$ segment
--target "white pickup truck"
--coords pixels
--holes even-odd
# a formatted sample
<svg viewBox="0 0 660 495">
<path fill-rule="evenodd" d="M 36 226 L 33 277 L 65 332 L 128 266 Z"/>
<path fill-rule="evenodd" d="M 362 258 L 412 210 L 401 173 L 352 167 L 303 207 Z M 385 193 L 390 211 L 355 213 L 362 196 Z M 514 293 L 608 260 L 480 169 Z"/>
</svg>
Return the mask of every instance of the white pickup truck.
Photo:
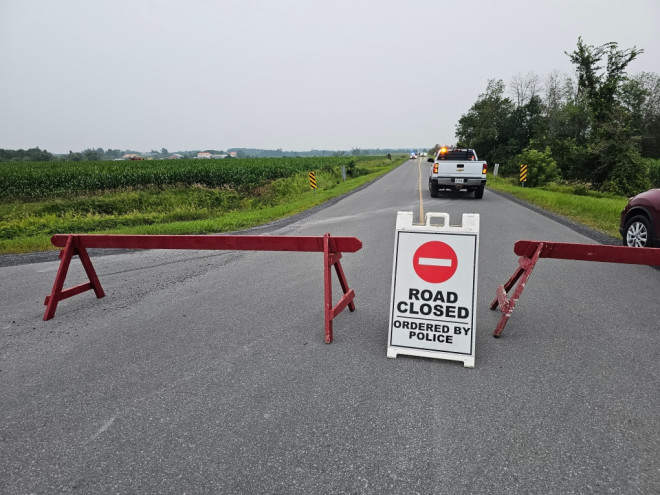
<svg viewBox="0 0 660 495">
<path fill-rule="evenodd" d="M 460 149 L 456 148 L 450 149 L 444 147 L 439 150 L 434 158 L 428 158 L 428 162 L 433 162 L 429 178 L 429 190 L 431 197 L 438 197 L 438 190 L 459 190 L 464 189 L 474 192 L 476 199 L 482 199 L 484 192 L 487 174 L 487 163 L 483 161 L 478 161 L 476 153 L 473 149 Z"/>
</svg>

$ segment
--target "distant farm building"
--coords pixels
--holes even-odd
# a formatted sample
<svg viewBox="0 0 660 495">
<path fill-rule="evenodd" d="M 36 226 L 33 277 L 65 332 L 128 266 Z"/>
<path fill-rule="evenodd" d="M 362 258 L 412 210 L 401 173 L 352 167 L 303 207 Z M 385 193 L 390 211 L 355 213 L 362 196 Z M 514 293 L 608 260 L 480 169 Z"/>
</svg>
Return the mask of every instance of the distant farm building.
<svg viewBox="0 0 660 495">
<path fill-rule="evenodd" d="M 198 152 L 197 156 L 194 158 L 201 159 L 222 159 L 227 157 L 227 155 L 225 154 L 213 154 L 209 152 Z"/>
<path fill-rule="evenodd" d="M 126 154 L 121 157 L 122 160 L 144 160 L 144 157 L 140 156 L 142 155 L 134 154 Z"/>
</svg>

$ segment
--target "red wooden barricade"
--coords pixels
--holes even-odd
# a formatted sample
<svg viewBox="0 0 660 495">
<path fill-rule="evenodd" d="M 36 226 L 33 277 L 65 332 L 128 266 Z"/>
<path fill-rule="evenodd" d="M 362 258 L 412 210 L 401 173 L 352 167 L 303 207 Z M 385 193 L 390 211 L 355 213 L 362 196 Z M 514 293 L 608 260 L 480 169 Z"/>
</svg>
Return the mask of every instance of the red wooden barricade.
<svg viewBox="0 0 660 495">
<path fill-rule="evenodd" d="M 355 252 L 362 248 L 362 242 L 354 237 L 331 237 L 329 233 L 322 236 L 254 236 L 230 235 L 98 235 L 94 234 L 84 235 L 60 234 L 52 236 L 51 241 L 54 246 L 64 248 L 60 252 L 61 262 L 50 294 L 45 300 L 46 309 L 43 317 L 44 321 L 53 318 L 59 301 L 93 289 L 98 299 L 105 295 L 87 252 L 89 248 L 152 249 L 288 251 L 324 252 L 325 343 L 331 343 L 333 338 L 333 319 L 348 306 L 350 311 L 355 311 L 354 290 L 349 288 L 340 261 L 343 252 Z M 63 288 L 71 260 L 77 254 L 90 281 L 67 289 Z M 343 293 L 341 299 L 333 307 L 332 300 L 331 267 L 335 268 Z"/>
<path fill-rule="evenodd" d="M 638 264 L 660 266 L 660 248 L 642 248 L 619 246 L 600 245 L 524 240 L 518 240 L 514 246 L 514 251 L 519 257 L 519 267 L 504 285 L 500 285 L 496 291 L 496 296 L 489 308 L 494 311 L 498 306 L 503 314 L 493 334 L 494 337 L 499 337 L 512 313 L 515 306 L 521 295 L 529 277 L 539 258 L 548 258 L 632 264 Z M 511 297 L 507 297 L 510 290 L 518 281 L 518 283 Z"/>
</svg>

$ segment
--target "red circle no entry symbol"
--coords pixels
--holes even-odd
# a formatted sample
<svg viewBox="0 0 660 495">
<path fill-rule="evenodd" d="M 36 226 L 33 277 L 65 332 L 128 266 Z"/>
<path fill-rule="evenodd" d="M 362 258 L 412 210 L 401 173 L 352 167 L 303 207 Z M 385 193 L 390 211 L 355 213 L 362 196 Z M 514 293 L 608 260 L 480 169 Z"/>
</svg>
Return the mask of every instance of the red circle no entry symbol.
<svg viewBox="0 0 660 495">
<path fill-rule="evenodd" d="M 416 250 L 413 259 L 413 266 L 416 273 L 421 279 L 429 283 L 441 283 L 450 279 L 456 271 L 457 267 L 457 256 L 454 250 L 448 245 L 440 241 L 432 241 L 423 244 Z"/>
</svg>

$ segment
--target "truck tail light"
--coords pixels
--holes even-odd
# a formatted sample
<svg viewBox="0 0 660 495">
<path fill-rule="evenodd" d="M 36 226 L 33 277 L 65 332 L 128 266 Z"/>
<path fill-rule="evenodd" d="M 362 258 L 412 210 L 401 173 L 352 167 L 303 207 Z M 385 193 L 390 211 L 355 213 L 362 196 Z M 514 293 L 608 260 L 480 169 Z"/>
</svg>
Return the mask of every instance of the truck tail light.
<svg viewBox="0 0 660 495">
<path fill-rule="evenodd" d="M 436 163 L 438 162 L 434 163 L 433 168 L 433 174 L 437 174 L 438 172 L 438 163 Z"/>
<path fill-rule="evenodd" d="M 487 174 L 487 163 L 484 163 L 483 166 L 482 170 L 482 174 L 485 175 Z"/>
</svg>

